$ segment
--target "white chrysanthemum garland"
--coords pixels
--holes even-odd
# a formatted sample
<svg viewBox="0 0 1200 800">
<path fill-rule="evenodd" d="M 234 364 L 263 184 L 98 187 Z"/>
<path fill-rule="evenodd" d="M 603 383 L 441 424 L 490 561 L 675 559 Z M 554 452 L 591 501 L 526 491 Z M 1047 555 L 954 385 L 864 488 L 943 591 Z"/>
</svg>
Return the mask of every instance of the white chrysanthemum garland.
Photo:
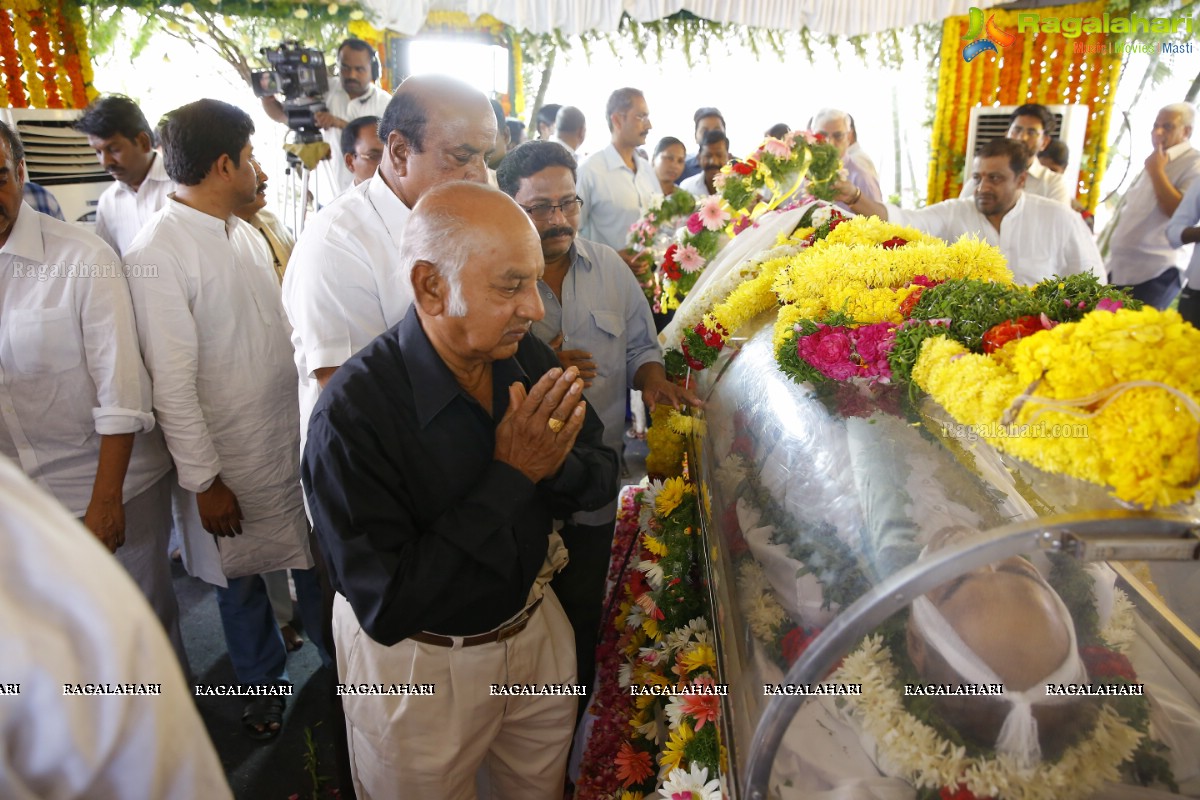
<svg viewBox="0 0 1200 800">
<path fill-rule="evenodd" d="M 956 746 L 906 710 L 897 684 L 898 670 L 880 634 L 868 636 L 858 650 L 847 657 L 831 678 L 839 683 L 862 684 L 862 695 L 844 698 L 849 711 L 865 732 L 875 739 L 879 761 L 915 787 L 934 790 L 964 786 L 977 797 L 1016 798 L 1023 800 L 1070 800 L 1089 796 L 1106 781 L 1120 780 L 1120 766 L 1132 756 L 1144 736 L 1107 705 L 1101 708 L 1089 737 L 1067 749 L 1054 763 L 1043 762 L 1031 772 L 1021 771 L 1011 757 L 970 758 L 962 747 Z M 1127 649 L 1134 636 L 1132 606 L 1125 595 L 1117 589 L 1112 616 L 1101 635 L 1113 650 Z"/>
</svg>

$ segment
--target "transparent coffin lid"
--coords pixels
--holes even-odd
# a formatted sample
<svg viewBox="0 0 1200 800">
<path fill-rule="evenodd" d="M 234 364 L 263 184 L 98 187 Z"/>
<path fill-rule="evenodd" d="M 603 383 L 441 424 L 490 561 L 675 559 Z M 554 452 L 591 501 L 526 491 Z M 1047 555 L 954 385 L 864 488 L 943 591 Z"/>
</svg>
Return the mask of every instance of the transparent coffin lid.
<svg viewBox="0 0 1200 800">
<path fill-rule="evenodd" d="M 1127 509 L 1098 486 L 1042 471 L 1001 454 L 926 398 L 910 402 L 906 387 L 799 386 L 778 371 L 771 349 L 773 313 L 746 327 L 747 338 L 700 375 L 705 432 L 693 442 L 702 490 L 721 666 L 730 694 L 725 721 L 733 769 L 743 796 L 818 797 L 913 797 L 916 790 L 886 774 L 889 751 L 878 753 L 861 714 L 843 697 L 767 696 L 765 686 L 819 681 L 872 631 L 883 636 L 903 674 L 909 674 L 908 625 L 912 598 L 949 580 L 960 602 L 971 601 L 966 617 L 996 635 L 1005 646 L 988 648 L 987 675 L 1020 682 L 1044 666 L 1033 655 L 1055 651 L 1045 632 L 1067 630 L 1034 614 L 1062 609 L 1053 598 L 1066 597 L 1065 617 L 1082 619 L 1073 652 L 1108 644 L 1095 636 L 1126 603 L 1116 585 L 1117 572 L 1152 583 L 1162 604 L 1194 629 L 1200 612 L 1200 578 L 1195 563 L 1143 562 L 1131 576 L 1127 565 L 1086 564 L 1065 556 L 1048 555 L 1043 546 L 1065 528 L 1120 534 L 1130 530 L 1176 535 L 1197 521 L 1190 506 L 1149 515 Z M 1171 747 L 1167 757 L 1183 794 L 1200 797 L 1200 681 L 1195 673 L 1196 651 L 1178 655 L 1179 641 L 1166 641 L 1145 622 L 1140 611 L 1117 614 L 1134 669 L 1147 684 L 1156 735 Z M 1048 757 L 1038 764 L 1061 763 L 1058 752 L 1113 732 L 1084 723 L 1083 732 L 1047 721 L 1038 739 Z M 1095 720 L 1101 705 L 1123 702 L 1091 697 L 1066 704 L 1071 719 Z M 1006 701 L 959 696 L 958 702 L 995 722 Z M 1169 792 L 1112 785 L 1097 797 L 1163 796 Z M 1023 774 L 1028 785 L 1048 778 L 1035 766 Z M 955 745 L 987 747 L 978 734 Z M 978 632 L 966 627 L 958 639 L 970 641 Z M 1090 672 L 1066 682 L 1090 684 Z M 1021 787 L 1010 786 L 1004 796 L 1020 796 Z M 1048 796 L 1072 796 L 1066 787 Z M 940 707 L 951 701 L 926 699 Z"/>
</svg>

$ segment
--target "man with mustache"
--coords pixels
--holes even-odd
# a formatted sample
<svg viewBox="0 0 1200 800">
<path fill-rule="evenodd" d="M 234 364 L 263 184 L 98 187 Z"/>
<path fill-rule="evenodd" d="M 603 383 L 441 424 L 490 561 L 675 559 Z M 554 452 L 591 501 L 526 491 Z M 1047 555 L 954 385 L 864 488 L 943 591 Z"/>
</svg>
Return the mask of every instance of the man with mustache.
<svg viewBox="0 0 1200 800">
<path fill-rule="evenodd" d="M 319 202 L 327 204 L 354 184 L 354 175 L 345 169 L 341 139 L 342 130 L 351 121 L 363 116 L 382 116 L 391 97 L 374 83 L 380 76 L 379 60 L 372 46 L 359 38 L 348 38 L 338 46 L 337 57 L 338 80 L 330 83 L 324 99 L 326 111 L 315 113 L 314 118 L 331 150 L 330 158 L 321 162 L 319 173 L 322 183 Z M 264 110 L 275 121 L 287 124 L 287 113 L 276 96 L 261 97 Z"/>
<path fill-rule="evenodd" d="M 974 160 L 973 178 L 976 184 L 973 198 L 950 199 L 917 210 L 904 210 L 872 200 L 847 180 L 837 184 L 838 198 L 857 214 L 871 215 L 920 230 L 948 241 L 954 241 L 964 234 L 973 235 L 998 248 L 1004 256 L 1017 284 L 1031 285 L 1054 275 L 1062 276 L 1090 271 L 1106 283 L 1100 254 L 1085 223 L 1066 205 L 1024 192 L 1025 167 L 1030 157 L 1025 144 L 1009 139 L 995 139 L 983 147 Z"/>
<path fill-rule="evenodd" d="M 717 192 L 713 180 L 730 158 L 729 149 L 729 141 L 723 130 L 710 130 L 704 135 L 698 156 L 698 161 L 701 171 L 681 181 L 678 187 L 689 192 L 699 199 L 703 199 Z"/>
<path fill-rule="evenodd" d="M 257 184 L 255 195 L 252 201 L 234 210 L 235 215 L 255 228 L 263 238 L 271 255 L 275 272 L 281 284 L 291 252 L 295 245 L 295 240 L 291 233 L 272 212 L 266 210 L 267 201 L 266 192 L 268 177 L 255 158 L 252 162 L 255 171 Z"/>
<path fill-rule="evenodd" d="M 578 172 L 578 194 L 584 201 L 579 220 L 578 230 L 586 238 L 621 251 L 627 249 L 630 226 L 639 219 L 662 192 L 649 161 L 635 151 L 644 144 L 652 127 L 644 94 L 636 88 L 622 88 L 613 92 L 607 101 L 606 118 L 612 136 L 610 145 L 583 162 Z M 629 262 L 632 254 L 622 255 Z"/>
<path fill-rule="evenodd" d="M 347 693 L 343 698 L 355 791 L 359 798 L 475 798 L 475 773 L 485 764 L 496 799 L 560 799 L 577 703 L 571 629 L 549 580 L 567 558 L 552 521 L 607 504 L 617 475 L 617 455 L 603 444 L 601 423 L 585 398 L 578 368 L 561 369 L 554 353 L 528 331 L 545 314 L 538 281 L 545 265 L 536 230 L 518 204 L 491 187 L 459 182 L 434 187 L 424 194 L 410 216 L 398 257 L 415 299 L 406 317 L 348 360 L 332 377 L 313 412 L 301 475 L 336 591 L 333 623 L 340 681 L 349 686 L 397 683 L 430 688 L 416 696 Z M 516 685 L 568 685 L 573 691 L 555 696 L 506 696 L 495 691 Z"/>
<path fill-rule="evenodd" d="M 651 312 L 637 281 L 612 248 L 576 236 L 582 202 L 576 194 L 576 161 L 569 151 L 558 143 L 537 141 L 521 144 L 507 156 L 497 173 L 500 188 L 525 210 L 537 230 L 546 267 L 538 286 L 546 316 L 532 324 L 534 334 L 555 349 L 563 368 L 576 368 L 585 383 L 587 397 L 604 424 L 604 444 L 621 454 L 627 390 L 641 390 L 644 401 L 653 407 L 659 402 L 675 406 L 700 403 L 695 396 L 667 380 Z M 603 594 L 614 530 L 618 485 L 610 484 L 607 504 L 599 510 L 574 514 L 560 531 L 571 560 L 552 584 L 575 630 L 580 684 L 589 685 L 594 677 L 594 651 L 602 612 Z"/>
<path fill-rule="evenodd" d="M 1050 144 L 1055 125 L 1055 116 L 1046 106 L 1038 104 L 1025 104 L 1015 108 L 1010 117 L 1010 126 L 1006 133 L 1007 139 L 1023 143 L 1030 155 L 1026 163 L 1026 181 L 1024 189 L 1026 195 L 1036 195 L 1069 206 L 1075 195 L 1075 190 L 1067 181 L 1064 174 L 1054 172 L 1044 167 L 1035 156 Z M 976 182 L 973 176 L 968 176 L 958 197 L 965 199 L 971 198 L 975 194 Z"/>
<path fill-rule="evenodd" d="M 120 95 L 105 95 L 93 101 L 75 124 L 75 129 L 85 134 L 102 167 L 116 180 L 102 195 L 97 204 L 95 233 L 107 242 L 122 257 L 137 234 L 155 213 L 165 205 L 167 198 L 177 188 L 163 167 L 163 160 L 155 149 L 155 136 L 142 111 L 130 98 Z"/>
</svg>

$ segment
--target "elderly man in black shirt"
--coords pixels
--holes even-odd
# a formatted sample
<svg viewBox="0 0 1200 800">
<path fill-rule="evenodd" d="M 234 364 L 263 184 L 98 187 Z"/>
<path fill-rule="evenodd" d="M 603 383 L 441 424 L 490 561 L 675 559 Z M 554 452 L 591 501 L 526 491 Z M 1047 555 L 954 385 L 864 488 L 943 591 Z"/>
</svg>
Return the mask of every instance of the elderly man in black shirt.
<svg viewBox="0 0 1200 800">
<path fill-rule="evenodd" d="M 407 225 L 401 251 L 401 268 L 410 276 L 416 300 L 405 319 L 345 363 L 329 382 L 312 415 L 302 472 L 316 531 L 328 556 L 335 589 L 334 628 L 341 682 L 410 694 L 345 694 L 344 703 L 355 788 L 359 797 L 474 798 L 476 769 L 486 762 L 494 797 L 560 798 L 574 718 L 574 696 L 544 693 L 553 686 L 574 688 L 576 673 L 572 630 L 548 582 L 567 557 L 552 522 L 607 503 L 617 471 L 617 455 L 602 444 L 602 424 L 585 402 L 576 368 L 560 369 L 556 355 L 528 332 L 544 311 L 536 286 L 544 267 L 539 238 L 527 216 L 513 200 L 486 185 L 450 182 L 423 195 Z M 506 696 L 515 684 L 543 694 Z"/>
</svg>

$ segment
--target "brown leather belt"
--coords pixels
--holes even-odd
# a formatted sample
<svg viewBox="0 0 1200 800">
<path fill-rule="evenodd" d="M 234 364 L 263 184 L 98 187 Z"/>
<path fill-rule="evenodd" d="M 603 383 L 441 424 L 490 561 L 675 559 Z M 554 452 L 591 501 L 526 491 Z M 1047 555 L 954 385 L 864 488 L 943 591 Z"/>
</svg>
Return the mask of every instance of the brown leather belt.
<svg viewBox="0 0 1200 800">
<path fill-rule="evenodd" d="M 539 598 L 533 604 L 528 607 L 519 619 L 487 633 L 463 637 L 453 637 L 427 632 L 418 632 L 407 637 L 421 643 L 444 647 L 454 647 L 456 639 L 460 639 L 462 648 L 492 643 L 505 640 L 518 634 L 526 628 L 532 616 L 541 603 L 543 598 Z"/>
</svg>

